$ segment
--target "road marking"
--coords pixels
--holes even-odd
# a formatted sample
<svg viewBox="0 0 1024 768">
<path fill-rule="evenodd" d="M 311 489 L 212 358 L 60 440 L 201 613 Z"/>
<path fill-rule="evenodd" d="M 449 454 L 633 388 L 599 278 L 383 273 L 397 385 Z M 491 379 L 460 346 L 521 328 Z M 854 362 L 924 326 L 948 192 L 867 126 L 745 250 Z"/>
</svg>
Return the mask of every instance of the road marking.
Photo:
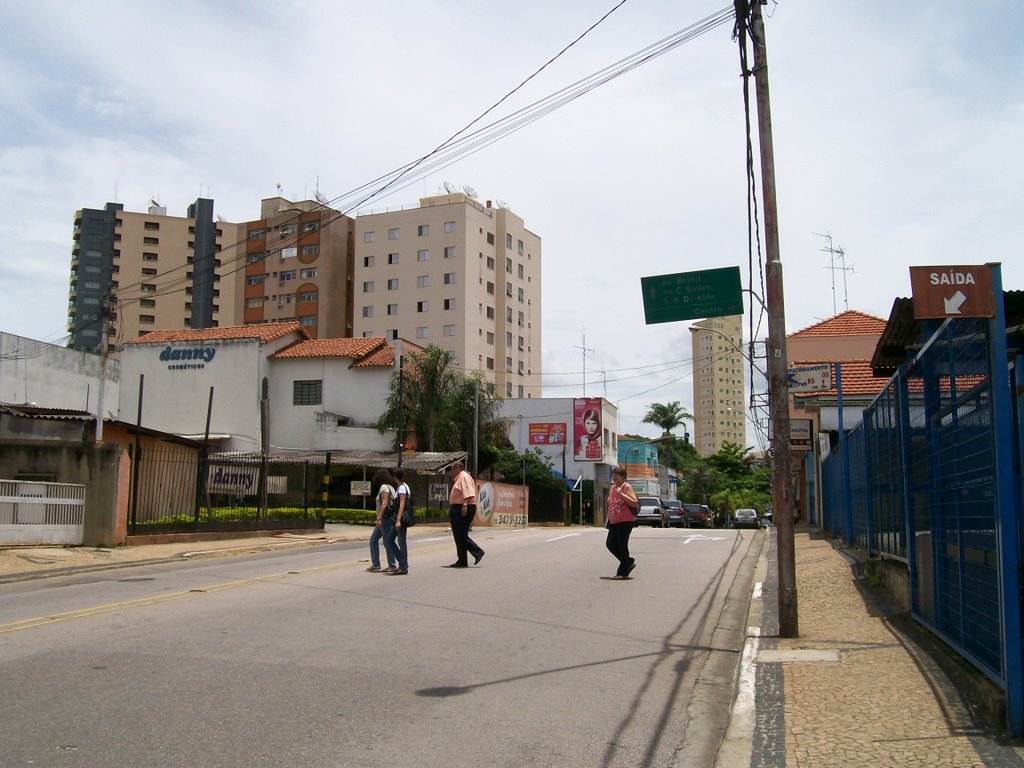
<svg viewBox="0 0 1024 768">
<path fill-rule="evenodd" d="M 688 544 L 695 540 L 700 541 L 721 541 L 726 540 L 726 537 L 708 537 L 701 534 L 692 534 L 688 535 L 683 543 Z"/>
<path fill-rule="evenodd" d="M 550 539 L 546 540 L 545 539 L 546 543 L 552 542 L 567 538 L 582 535 L 578 533 L 570 533 L 572 534 L 567 534 Z"/>
<path fill-rule="evenodd" d="M 755 600 L 762 598 L 762 592 L 763 582 L 756 582 L 753 588 L 751 597 Z"/>
</svg>

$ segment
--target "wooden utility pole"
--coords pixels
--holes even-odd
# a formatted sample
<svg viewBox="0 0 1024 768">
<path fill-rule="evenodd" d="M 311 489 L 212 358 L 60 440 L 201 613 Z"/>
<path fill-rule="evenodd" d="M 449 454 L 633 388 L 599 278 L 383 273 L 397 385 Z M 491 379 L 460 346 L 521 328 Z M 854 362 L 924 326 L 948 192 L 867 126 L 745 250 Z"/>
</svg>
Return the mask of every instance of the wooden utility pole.
<svg viewBox="0 0 1024 768">
<path fill-rule="evenodd" d="M 779 632 L 781 637 L 797 637 L 799 633 L 795 566 L 788 388 L 785 316 L 782 266 L 780 256 L 768 74 L 765 34 L 760 0 L 753 0 L 751 7 L 751 36 L 753 41 L 754 75 L 757 105 L 766 246 L 766 301 L 769 336 L 768 360 L 769 410 L 772 423 L 772 470 L 773 514 L 777 535 L 778 570 Z"/>
</svg>

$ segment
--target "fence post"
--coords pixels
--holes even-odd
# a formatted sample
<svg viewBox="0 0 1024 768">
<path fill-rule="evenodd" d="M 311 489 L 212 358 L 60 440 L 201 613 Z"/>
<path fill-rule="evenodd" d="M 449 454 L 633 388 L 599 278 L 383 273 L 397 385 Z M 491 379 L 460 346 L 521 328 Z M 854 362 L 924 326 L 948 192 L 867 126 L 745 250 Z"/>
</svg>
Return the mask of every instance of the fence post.
<svg viewBox="0 0 1024 768">
<path fill-rule="evenodd" d="M 912 476 L 912 429 L 910 415 L 909 393 L 907 372 L 909 367 L 904 364 L 899 367 L 896 382 L 896 389 L 898 400 L 898 425 L 902 467 L 901 476 L 902 505 L 904 518 L 904 535 L 907 553 L 908 573 L 910 588 L 910 602 L 912 614 L 917 611 L 917 571 L 916 532 L 910 488 Z"/>
<path fill-rule="evenodd" d="M 834 362 L 837 397 L 838 423 L 842 496 L 843 523 L 847 545 L 853 546 L 854 539 L 852 501 L 850 483 L 850 443 L 847 439 L 844 424 L 844 412 L 842 388 L 842 365 Z"/>
<path fill-rule="evenodd" d="M 996 309 L 995 316 L 988 321 L 989 362 L 993 416 L 997 512 L 996 519 L 1001 587 L 1002 616 L 1001 627 L 1004 655 L 1004 671 L 1006 683 L 1006 707 L 1007 729 L 1012 737 L 1024 735 L 1024 665 L 1022 659 L 1019 554 L 1019 537 L 1017 525 L 1020 498 L 1014 471 L 1014 446 L 1009 417 L 1011 412 L 1007 355 L 1005 314 L 1000 264 L 990 264 Z"/>
</svg>

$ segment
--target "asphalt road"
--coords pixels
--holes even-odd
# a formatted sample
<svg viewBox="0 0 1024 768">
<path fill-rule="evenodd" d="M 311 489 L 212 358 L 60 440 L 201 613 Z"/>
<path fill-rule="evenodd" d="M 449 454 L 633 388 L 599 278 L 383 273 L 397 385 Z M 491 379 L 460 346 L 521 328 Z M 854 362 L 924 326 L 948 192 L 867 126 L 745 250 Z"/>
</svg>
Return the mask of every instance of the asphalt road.
<svg viewBox="0 0 1024 768">
<path fill-rule="evenodd" d="M 726 720 L 753 567 L 762 540 L 758 532 L 637 529 L 631 543 L 638 564 L 631 581 L 613 581 L 614 561 L 604 548 L 604 530 L 550 528 L 473 532 L 488 553 L 478 568 L 448 569 L 455 553 L 449 534 L 414 539 L 408 577 L 367 573 L 364 542 L 94 573 L 0 586 L 0 676 L 5 703 L 0 738 L 3 766 L 246 766 L 347 766 L 366 768 L 402 766 L 547 766 L 591 768 L 710 765 Z"/>
</svg>

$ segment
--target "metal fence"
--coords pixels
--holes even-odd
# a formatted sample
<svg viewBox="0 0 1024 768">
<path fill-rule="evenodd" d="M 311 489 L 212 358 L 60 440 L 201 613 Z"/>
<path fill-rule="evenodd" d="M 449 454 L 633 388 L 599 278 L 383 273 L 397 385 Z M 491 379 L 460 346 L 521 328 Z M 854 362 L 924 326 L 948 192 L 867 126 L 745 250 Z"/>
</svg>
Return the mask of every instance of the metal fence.
<svg viewBox="0 0 1024 768">
<path fill-rule="evenodd" d="M 822 463 L 822 527 L 868 553 L 907 562 L 911 588 L 911 607 L 915 616 L 1007 691 L 1008 719 L 1020 729 L 1021 670 L 1017 516 L 1020 490 L 1005 483 L 1007 469 L 1011 476 L 1015 446 L 1019 456 L 1020 429 L 999 434 L 999 421 L 1011 422 L 1009 372 L 1005 364 L 1005 333 L 997 322 L 983 319 L 945 320 L 912 361 L 901 368 L 864 414 L 862 423 L 849 432 Z M 995 409 L 1000 396 L 1007 407 Z"/>
</svg>

